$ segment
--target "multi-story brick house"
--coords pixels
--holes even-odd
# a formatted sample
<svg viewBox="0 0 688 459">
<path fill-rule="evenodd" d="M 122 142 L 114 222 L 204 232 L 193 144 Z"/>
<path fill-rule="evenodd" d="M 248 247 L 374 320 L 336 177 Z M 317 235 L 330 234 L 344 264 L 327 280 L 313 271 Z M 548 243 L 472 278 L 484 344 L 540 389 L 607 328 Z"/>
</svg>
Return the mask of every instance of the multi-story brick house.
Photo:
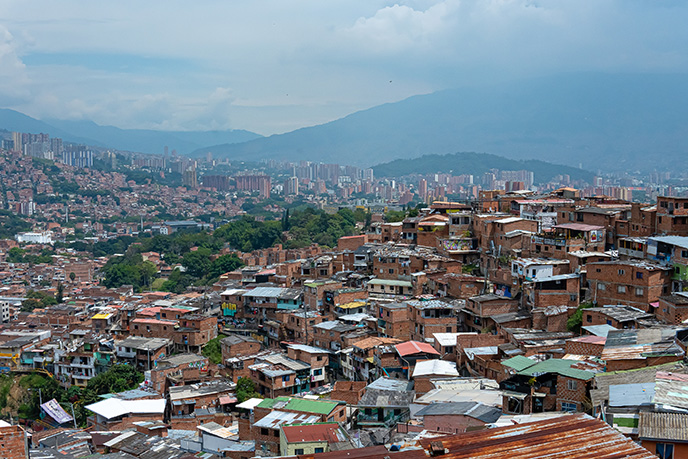
<svg viewBox="0 0 688 459">
<path fill-rule="evenodd" d="M 173 345 L 172 340 L 168 338 L 148 338 L 131 336 L 121 341 L 115 341 L 115 352 L 118 359 L 135 365 L 138 370 L 148 370 L 154 367 L 154 362 L 163 359 L 172 354 Z"/>
<path fill-rule="evenodd" d="M 319 400 L 309 400 L 287 397 L 278 397 L 276 398 L 266 398 L 253 409 L 253 418 L 249 427 L 249 432 L 242 437 L 256 441 L 256 451 L 270 452 L 275 455 L 279 454 L 279 433 L 281 426 L 292 424 L 313 424 L 321 422 L 334 422 L 341 423 L 346 422 L 346 411 L 344 402 Z"/>
<path fill-rule="evenodd" d="M 6 459 L 25 459 L 29 457 L 29 447 L 27 434 L 21 426 L 8 424 L 6 421 L 0 421 L 0 441 L 2 445 L 3 455 Z"/>
<path fill-rule="evenodd" d="M 368 299 L 368 293 L 366 289 L 358 288 L 340 288 L 335 290 L 325 290 L 324 295 L 322 308 L 323 314 L 332 319 L 334 318 L 334 308 L 337 306 L 354 302 L 366 302 Z"/>
<path fill-rule="evenodd" d="M 523 285 L 523 293 L 525 297 L 525 305 L 530 310 L 552 306 L 563 306 L 571 308 L 576 308 L 580 302 L 580 274 L 562 274 L 543 278 L 539 278 Z"/>
<path fill-rule="evenodd" d="M 464 307 L 459 314 L 459 327 L 461 331 L 472 331 L 480 333 L 483 329 L 496 329 L 496 323 L 490 317 L 508 313 L 516 313 L 519 309 L 519 305 L 517 300 L 510 298 L 493 294 L 484 294 L 467 299 Z"/>
<path fill-rule="evenodd" d="M 457 318 L 457 307 L 449 303 L 439 300 L 421 301 L 413 300 L 407 302 L 411 324 L 411 340 L 424 342 L 428 339 L 432 339 L 434 333 L 452 333 L 457 332 L 458 321 Z"/>
<path fill-rule="evenodd" d="M 330 351 L 312 346 L 297 344 L 289 344 L 287 350 L 287 356 L 292 359 L 308 364 L 310 367 L 310 379 L 311 387 L 318 387 L 328 383 L 330 377 L 327 373 L 327 369 L 330 364 Z"/>
<path fill-rule="evenodd" d="M 327 321 L 314 325 L 313 330 L 313 344 L 319 347 L 336 351 L 340 350 L 344 348 L 342 336 L 356 329 L 354 325 L 347 324 L 340 321 Z"/>
<path fill-rule="evenodd" d="M 548 359 L 529 366 L 519 371 L 514 375 L 502 381 L 499 386 L 503 391 L 503 412 L 509 414 L 528 414 L 549 411 L 561 411 L 580 412 L 588 409 L 585 403 L 589 398 L 589 391 L 596 372 L 603 368 L 592 366 L 574 360 L 554 359 Z"/>
<path fill-rule="evenodd" d="M 303 283 L 303 305 L 311 311 L 322 311 L 324 299 L 326 292 L 341 289 L 343 286 L 341 282 L 330 280 L 319 280 L 317 281 L 311 281 Z M 328 276 L 320 276 L 323 277 L 330 277 Z"/>
<path fill-rule="evenodd" d="M 661 235 L 667 235 L 688 236 L 688 198 L 657 196 L 656 232 Z"/>
<path fill-rule="evenodd" d="M 178 351 L 200 353 L 203 347 L 211 340 L 217 337 L 217 318 L 198 314 L 185 314 L 179 321 L 178 327 L 175 328 L 173 336 L 175 347 Z"/>
<path fill-rule="evenodd" d="M 569 252 L 578 251 L 605 252 L 606 231 L 604 226 L 579 223 L 562 223 L 554 226 L 551 232 L 544 233 L 540 233 L 531 237 L 530 248 L 523 250 L 523 256 L 540 257 L 550 257 L 560 259 L 566 259 Z"/>
<path fill-rule="evenodd" d="M 378 312 L 377 317 L 378 320 L 377 329 L 379 336 L 394 338 L 404 341 L 411 339 L 411 323 L 409 309 L 407 303 L 388 303 L 377 305 Z"/>
<path fill-rule="evenodd" d="M 594 303 L 603 305 L 614 304 L 624 304 L 633 306 L 646 311 L 650 311 L 658 305 L 659 297 L 670 293 L 671 281 L 671 268 L 648 262 L 620 260 L 587 264 L 587 278 L 589 285 L 589 295 Z"/>
<path fill-rule="evenodd" d="M 610 330 L 607 336 L 604 349 L 600 359 L 606 362 L 606 372 L 643 368 L 649 366 L 682 361 L 686 354 L 684 347 L 677 342 L 677 330 L 672 328 L 650 328 L 646 329 L 624 330 Z"/>
<path fill-rule="evenodd" d="M 285 330 L 287 340 L 295 341 L 307 344 L 312 344 L 315 335 L 314 326 L 326 321 L 326 318 L 316 311 L 311 311 L 299 310 L 283 316 L 283 323 Z"/>
<path fill-rule="evenodd" d="M 273 320 L 277 318 L 276 314 L 280 310 L 289 310 L 298 309 L 302 304 L 302 292 L 300 289 L 267 287 L 258 287 L 243 294 L 245 314 L 257 317 L 261 324 L 267 319 Z"/>
<path fill-rule="evenodd" d="M 173 428 L 180 429 L 188 429 L 209 421 L 215 421 L 216 417 L 223 417 L 222 409 L 223 397 L 229 397 L 229 402 L 232 398 L 236 387 L 234 383 L 221 380 L 216 380 L 198 384 L 170 387 L 168 393 L 171 406 L 170 422 Z"/>
<path fill-rule="evenodd" d="M 250 336 L 235 334 L 231 334 L 220 340 L 221 349 L 223 362 L 230 358 L 245 355 L 252 355 L 260 352 L 262 346 L 260 342 L 254 338 Z"/>
<path fill-rule="evenodd" d="M 432 275 L 428 275 L 428 293 L 440 297 L 447 297 L 459 299 L 466 299 L 483 293 L 485 287 L 485 281 L 484 277 L 473 276 L 469 274 L 449 273 L 439 273 Z"/>
<path fill-rule="evenodd" d="M 258 393 L 267 397 L 273 397 L 297 394 L 309 390 L 310 386 L 311 368 L 307 363 L 292 359 L 280 353 L 272 353 L 258 357 L 254 364 L 249 367 L 250 373 L 250 377 L 254 383 Z"/>
<path fill-rule="evenodd" d="M 209 358 L 195 354 L 178 354 L 176 355 L 167 357 L 156 362 L 156 366 L 150 371 L 150 386 L 158 393 L 162 395 L 166 394 L 171 385 L 188 385 L 198 383 L 207 380 L 211 375 L 209 368 Z"/>
<path fill-rule="evenodd" d="M 582 315 L 582 325 L 587 326 L 601 325 L 606 324 L 618 329 L 632 329 L 639 328 L 639 321 L 653 318 L 652 314 L 634 307 L 622 305 L 613 306 L 609 306 L 584 309 Z"/>
<path fill-rule="evenodd" d="M 688 319 L 688 292 L 677 292 L 670 295 L 660 297 L 659 301 L 659 305 L 656 309 L 656 317 L 664 323 L 678 325 L 684 324 Z"/>
<path fill-rule="evenodd" d="M 647 239 L 645 257 L 651 260 L 672 268 L 671 278 L 672 280 L 672 291 L 683 291 L 688 288 L 688 237 L 676 236 L 655 236 Z"/>
<path fill-rule="evenodd" d="M 450 434 L 457 434 L 465 432 L 469 429 L 479 429 L 484 428 L 489 424 L 493 423 L 503 415 L 502 411 L 497 408 L 477 402 L 448 402 L 444 403 L 435 403 L 427 405 L 417 412 L 415 416 L 423 418 L 423 428 L 429 431 Z"/>
<path fill-rule="evenodd" d="M 353 362 L 353 371 L 355 380 L 360 380 L 367 381 L 373 378 L 375 368 L 374 359 L 374 354 L 376 346 L 391 345 L 399 344 L 401 340 L 392 338 L 378 337 L 371 337 L 358 341 L 353 344 L 353 351 L 350 356 Z"/>
</svg>

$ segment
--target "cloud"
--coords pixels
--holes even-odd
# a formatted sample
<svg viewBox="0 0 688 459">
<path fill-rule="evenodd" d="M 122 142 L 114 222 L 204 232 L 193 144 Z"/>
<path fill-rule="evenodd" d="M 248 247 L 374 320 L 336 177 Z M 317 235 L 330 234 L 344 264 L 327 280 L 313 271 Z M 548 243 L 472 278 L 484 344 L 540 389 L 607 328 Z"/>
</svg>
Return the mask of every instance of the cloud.
<svg viewBox="0 0 688 459">
<path fill-rule="evenodd" d="M 267 134 L 331 120 L 356 110 L 454 86 L 486 84 L 496 81 L 570 71 L 641 72 L 688 72 L 688 3 L 635 0 L 332 0 L 324 3 L 320 0 L 256 0 L 249 2 L 208 1 L 190 8 L 180 1 L 120 2 L 95 3 L 73 0 L 58 2 L 37 0 L 29 10 L 21 0 L 0 3 L 0 105 L 21 109 L 32 116 L 83 118 L 124 127 L 207 129 L 244 128 Z"/>
</svg>

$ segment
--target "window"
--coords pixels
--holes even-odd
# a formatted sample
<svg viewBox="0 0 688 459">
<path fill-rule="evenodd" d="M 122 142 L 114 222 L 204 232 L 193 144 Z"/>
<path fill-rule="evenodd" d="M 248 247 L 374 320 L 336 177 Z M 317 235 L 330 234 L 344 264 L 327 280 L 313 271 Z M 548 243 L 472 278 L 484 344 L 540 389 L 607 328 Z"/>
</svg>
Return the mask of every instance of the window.
<svg viewBox="0 0 688 459">
<path fill-rule="evenodd" d="M 562 401 L 561 406 L 562 411 L 572 412 L 576 412 L 577 410 L 577 405 L 574 403 L 567 402 L 563 402 Z"/>
<path fill-rule="evenodd" d="M 598 283 L 597 286 L 598 290 L 604 291 L 605 289 L 606 291 L 606 285 L 603 283 Z"/>
<path fill-rule="evenodd" d="M 681 253 L 681 257 L 684 258 L 688 258 L 688 250 L 682 250 Z"/>
<path fill-rule="evenodd" d="M 617 288 L 617 292 L 620 293 L 626 293 L 626 286 L 624 285 L 619 285 Z"/>
<path fill-rule="evenodd" d="M 567 380 L 567 389 L 572 391 L 577 389 L 577 381 L 573 380 Z"/>
<path fill-rule="evenodd" d="M 656 445 L 656 452 L 657 456 L 661 459 L 673 459 L 674 444 L 670 443 L 662 443 L 658 442 Z"/>
<path fill-rule="evenodd" d="M 638 296 L 643 296 L 644 292 L 644 289 L 640 287 L 639 287 L 635 289 L 635 295 Z"/>
<path fill-rule="evenodd" d="M 636 272 L 636 279 L 643 279 L 643 273 L 641 272 Z"/>
<path fill-rule="evenodd" d="M 324 448 L 320 447 L 316 447 L 314 450 L 314 451 L 317 455 L 317 453 L 322 453 L 324 452 Z"/>
<path fill-rule="evenodd" d="M 592 316 L 588 314 L 586 317 L 586 321 L 589 323 L 593 322 L 592 321 Z"/>
<path fill-rule="evenodd" d="M 322 369 L 317 369 L 313 370 L 313 376 L 318 376 L 322 375 L 323 372 Z"/>
<path fill-rule="evenodd" d="M 446 333 L 452 333 L 452 327 L 446 327 Z"/>
<path fill-rule="evenodd" d="M 290 375 L 286 375 L 282 376 L 282 382 L 286 382 L 290 381 Z"/>
<path fill-rule="evenodd" d="M 135 325 L 134 327 L 137 331 L 138 329 L 138 325 Z"/>
<path fill-rule="evenodd" d="M 620 276 L 625 274 L 625 271 L 623 269 L 619 269 L 618 271 L 618 275 L 620 275 Z"/>
<path fill-rule="evenodd" d="M 303 455 L 304 453 L 304 449 L 302 448 L 297 448 L 299 449 L 295 449 L 295 455 Z"/>
<path fill-rule="evenodd" d="M 316 358 L 317 361 L 322 361 L 323 357 L 321 356 L 317 356 L 317 360 Z"/>
<path fill-rule="evenodd" d="M 269 432 L 267 428 L 261 428 L 261 435 L 269 435 Z"/>
</svg>

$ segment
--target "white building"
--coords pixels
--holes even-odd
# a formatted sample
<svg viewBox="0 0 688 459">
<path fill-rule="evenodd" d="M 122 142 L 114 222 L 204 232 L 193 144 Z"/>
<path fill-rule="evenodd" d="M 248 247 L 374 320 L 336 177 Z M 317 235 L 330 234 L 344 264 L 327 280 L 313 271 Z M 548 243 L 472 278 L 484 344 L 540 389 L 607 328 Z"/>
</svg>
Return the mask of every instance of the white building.
<svg viewBox="0 0 688 459">
<path fill-rule="evenodd" d="M 47 231 L 45 232 L 33 232 L 19 233 L 15 236 L 15 240 L 20 243 L 46 244 L 53 244 L 52 234 Z"/>
</svg>

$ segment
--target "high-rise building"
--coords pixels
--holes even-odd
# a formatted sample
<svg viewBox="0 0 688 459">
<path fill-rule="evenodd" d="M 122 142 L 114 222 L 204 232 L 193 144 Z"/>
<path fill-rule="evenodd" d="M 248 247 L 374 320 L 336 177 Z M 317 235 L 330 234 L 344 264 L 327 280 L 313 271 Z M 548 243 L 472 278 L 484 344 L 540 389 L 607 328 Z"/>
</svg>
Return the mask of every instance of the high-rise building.
<svg viewBox="0 0 688 459">
<path fill-rule="evenodd" d="M 299 193 L 299 178 L 294 176 L 286 180 L 285 185 L 285 194 L 288 195 L 298 195 Z"/>
<path fill-rule="evenodd" d="M 266 198 L 270 198 L 271 184 L 271 178 L 266 175 L 240 175 L 234 177 L 236 184 L 236 189 L 239 191 L 246 191 L 251 192 L 258 191 L 261 197 Z"/>
</svg>

